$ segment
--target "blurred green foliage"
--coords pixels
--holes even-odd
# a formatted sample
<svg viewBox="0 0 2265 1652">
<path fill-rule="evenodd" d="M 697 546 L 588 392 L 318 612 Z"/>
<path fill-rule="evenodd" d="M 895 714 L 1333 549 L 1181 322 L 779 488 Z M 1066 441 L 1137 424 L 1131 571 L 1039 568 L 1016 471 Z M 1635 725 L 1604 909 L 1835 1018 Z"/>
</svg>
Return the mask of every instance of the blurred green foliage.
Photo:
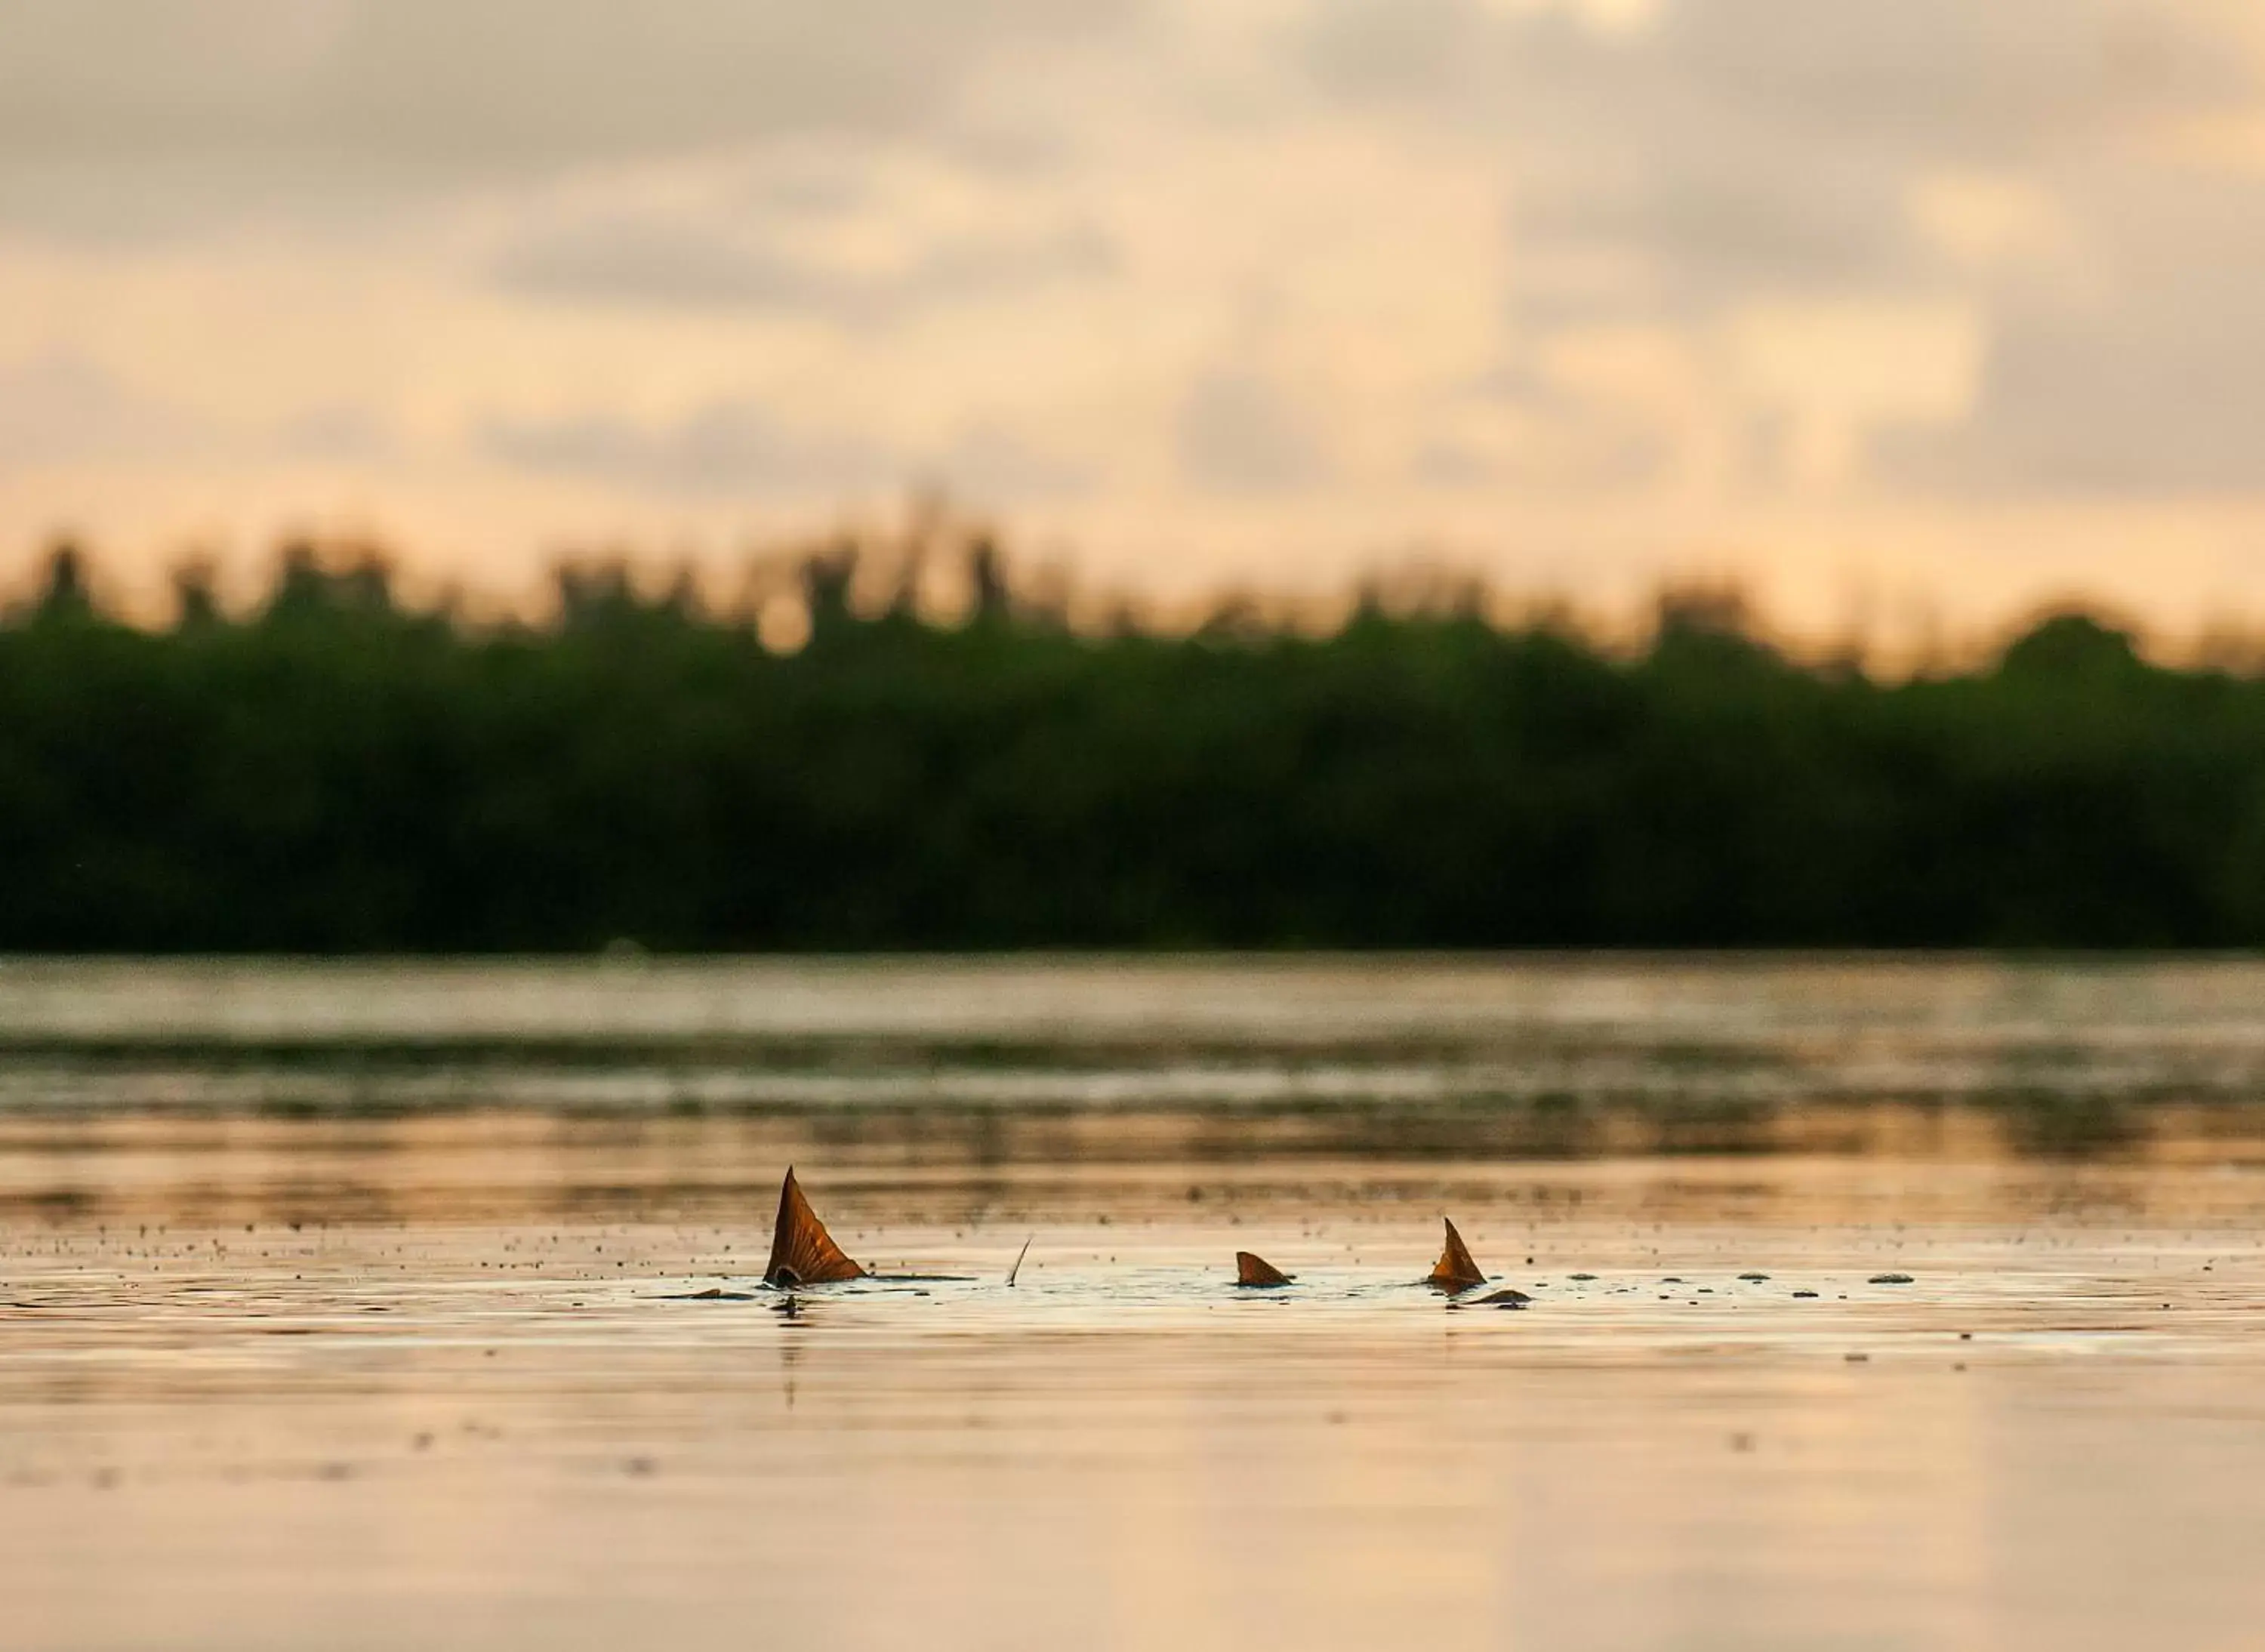
<svg viewBox="0 0 2265 1652">
<path fill-rule="evenodd" d="M 644 595 L 620 567 L 563 571 L 550 622 L 479 626 L 400 605 L 380 562 L 331 563 L 295 550 L 253 612 L 231 615 L 193 569 L 180 576 L 178 620 L 156 632 L 106 618 L 74 552 L 58 552 L 41 593 L 0 624 L 0 949 L 318 951 L 593 949 L 620 938 L 659 949 L 929 949 L 1037 946 L 2214 946 L 2265 942 L 2265 681 L 2247 673 L 2150 666 L 2120 632 L 2077 615 L 2043 622 L 1985 669 L 1891 682 L 1783 658 L 1717 606 L 1670 603 L 1643 652 L 1606 649 L 1563 625 L 1497 629 L 1468 603 L 1395 615 L 1371 603 L 1322 639 L 1269 629 L 1233 610 L 1191 637 L 1081 633 L 1016 597 L 987 549 L 966 571 L 973 612 L 951 625 L 923 621 L 908 592 L 860 611 L 849 552 L 814 556 L 793 571 L 812 623 L 799 652 L 767 651 L 747 619 L 707 614 L 685 586 Z"/>
</svg>

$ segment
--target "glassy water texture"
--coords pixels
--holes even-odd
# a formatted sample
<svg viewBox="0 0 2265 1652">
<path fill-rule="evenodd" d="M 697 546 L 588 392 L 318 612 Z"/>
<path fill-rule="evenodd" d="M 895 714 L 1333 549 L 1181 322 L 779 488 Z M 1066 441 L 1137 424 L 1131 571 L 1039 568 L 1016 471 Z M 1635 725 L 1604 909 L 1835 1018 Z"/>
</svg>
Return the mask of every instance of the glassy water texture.
<svg viewBox="0 0 2265 1652">
<path fill-rule="evenodd" d="M 651 1646 L 1818 1648 L 2252 1647 L 2265 1619 L 2263 972 L 2245 964 L 1322 962 L 377 966 L 0 964 L 0 1645 L 63 1648 Z M 808 1292 L 791 1316 L 756 1284 L 779 1172 L 791 1161 L 849 1252 L 871 1264 L 964 1278 Z M 1420 1287 L 1446 1213 L 1530 1309 L 1453 1308 Z M 1278 1294 L 1232 1287 L 1238 1248 L 1299 1276 Z"/>
</svg>

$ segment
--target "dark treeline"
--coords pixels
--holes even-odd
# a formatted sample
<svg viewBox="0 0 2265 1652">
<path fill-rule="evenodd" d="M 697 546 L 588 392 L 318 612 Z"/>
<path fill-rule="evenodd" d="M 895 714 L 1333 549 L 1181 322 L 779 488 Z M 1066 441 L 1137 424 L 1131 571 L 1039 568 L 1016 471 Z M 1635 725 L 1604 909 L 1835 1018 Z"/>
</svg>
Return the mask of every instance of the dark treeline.
<svg viewBox="0 0 2265 1652">
<path fill-rule="evenodd" d="M 709 612 L 684 584 L 652 596 L 615 567 L 561 573 L 556 615 L 542 623 L 474 624 L 398 602 L 382 564 L 290 553 L 254 608 L 230 609 L 193 572 L 162 631 L 107 618 L 69 552 L 0 626 L 0 950 L 586 950 L 620 938 L 661 949 L 1234 946 L 2253 945 L 2265 941 L 2265 678 L 2149 665 L 2120 631 L 2076 615 L 2044 621 L 1985 666 L 1894 681 L 1786 658 L 1718 604 L 1669 601 L 1643 649 L 1607 647 L 1562 624 L 1496 627 L 1472 603 L 1366 604 L 1326 638 L 1270 628 L 1234 609 L 1191 636 L 1075 629 L 1015 593 L 981 549 L 965 570 L 970 611 L 947 624 L 922 618 L 909 574 L 895 599 L 852 600 L 862 574 L 846 550 L 811 557 L 790 572 L 810 618 L 805 647 L 767 649 L 748 617 Z"/>
</svg>

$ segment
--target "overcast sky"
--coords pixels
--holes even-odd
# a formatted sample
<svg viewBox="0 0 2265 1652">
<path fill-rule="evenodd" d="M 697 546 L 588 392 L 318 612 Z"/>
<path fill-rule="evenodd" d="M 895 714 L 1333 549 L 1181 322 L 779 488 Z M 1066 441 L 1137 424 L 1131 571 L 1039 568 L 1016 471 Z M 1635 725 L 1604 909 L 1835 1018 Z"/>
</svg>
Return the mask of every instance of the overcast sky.
<svg viewBox="0 0 2265 1652">
<path fill-rule="evenodd" d="M 1318 587 L 1412 549 L 1492 571 L 1506 584 L 1614 601 L 1679 569 L 1746 571 L 1778 608 L 1810 624 L 1992 615 L 2067 591 L 2097 591 L 2176 627 L 2265 616 L 2265 7 L 2239 0 L 0 0 L 0 556 L 20 566 L 51 530 L 76 528 L 125 565 L 153 566 L 190 541 L 250 549 L 289 523 L 382 530 L 414 563 L 485 588 L 513 589 L 558 548 L 620 542 L 724 559 L 750 535 L 813 531 L 938 485 L 1032 549 L 1072 551 L 1097 579 L 1174 592 L 1238 582 Z"/>
</svg>

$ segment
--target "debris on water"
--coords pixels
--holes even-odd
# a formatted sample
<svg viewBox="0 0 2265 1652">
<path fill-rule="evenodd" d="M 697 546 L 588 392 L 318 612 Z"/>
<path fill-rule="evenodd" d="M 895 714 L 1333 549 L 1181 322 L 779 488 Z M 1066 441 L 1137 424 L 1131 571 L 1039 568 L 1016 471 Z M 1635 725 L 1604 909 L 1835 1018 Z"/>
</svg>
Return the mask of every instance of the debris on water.
<svg viewBox="0 0 2265 1652">
<path fill-rule="evenodd" d="M 1681 1277 L 1670 1276 L 1663 1278 L 1661 1283 L 1667 1284 L 1680 1284 L 1686 1283 Z"/>
<path fill-rule="evenodd" d="M 1853 1364 L 1868 1363 L 1869 1359 L 1868 1354 L 1859 1352 L 1850 1352 L 1844 1356 L 1845 1362 Z"/>
<path fill-rule="evenodd" d="M 704 1301 L 714 1300 L 743 1301 L 754 1299 L 753 1293 L 729 1291 L 717 1287 L 710 1287 L 697 1292 L 669 1294 L 665 1299 Z M 578 1302 L 574 1306 L 583 1306 Z"/>
<path fill-rule="evenodd" d="M 1873 1284 L 1893 1285 L 1909 1284 L 1915 1282 L 1912 1275 L 1898 1272 L 1889 1272 L 1872 1276 L 1867 1282 Z"/>
<path fill-rule="evenodd" d="M 1598 1277 L 1591 1273 L 1582 1272 L 1569 1275 L 1569 1279 L 1574 1282 L 1591 1282 L 1595 1280 Z"/>
<path fill-rule="evenodd" d="M 1815 1299 L 1820 1295 L 1817 1292 L 1811 1290 L 1796 1290 L 1791 1293 L 1795 1299 Z"/>
<path fill-rule="evenodd" d="M 1768 1282 L 1771 1277 L 1770 1274 L 1757 1271 L 1742 1273 L 1737 1277 L 1743 1282 L 1754 1283 Z"/>
</svg>

